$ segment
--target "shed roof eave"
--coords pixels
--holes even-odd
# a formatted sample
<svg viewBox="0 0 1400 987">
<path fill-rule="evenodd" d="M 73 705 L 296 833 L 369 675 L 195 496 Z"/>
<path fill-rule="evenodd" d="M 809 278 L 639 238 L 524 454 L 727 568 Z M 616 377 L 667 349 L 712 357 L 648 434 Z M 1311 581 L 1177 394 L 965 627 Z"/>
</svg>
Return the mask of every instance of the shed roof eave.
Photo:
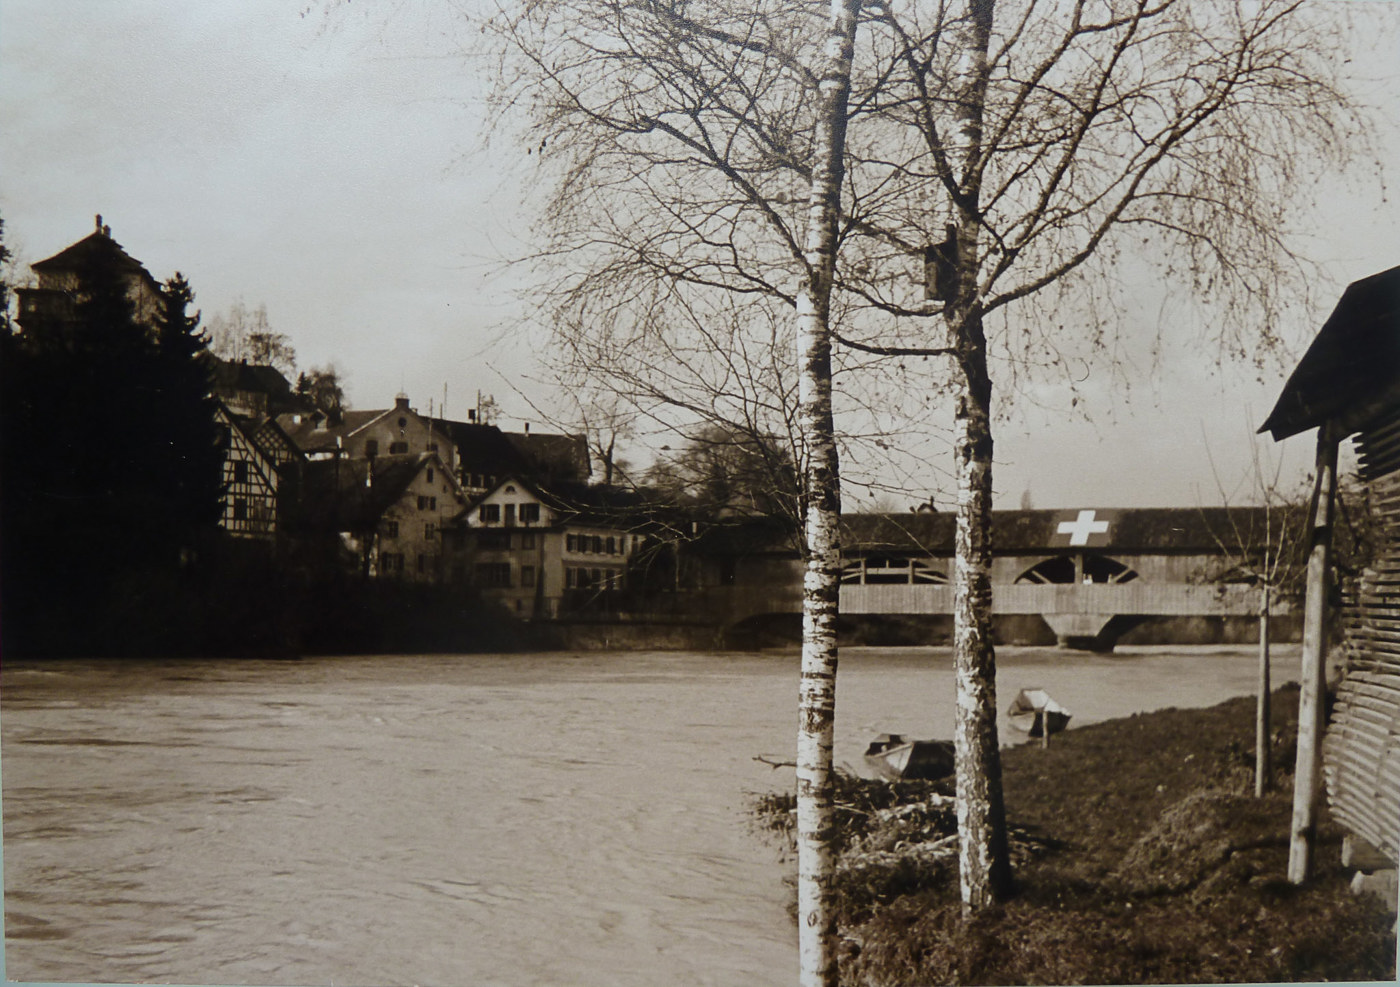
<svg viewBox="0 0 1400 987">
<path fill-rule="evenodd" d="M 1328 427 L 1333 437 L 1339 440 L 1362 430 L 1378 417 L 1400 406 L 1400 379 L 1381 391 L 1363 400 L 1345 406 L 1338 411 L 1330 414 L 1318 410 L 1311 413 L 1306 411 L 1273 424 L 1276 415 L 1271 415 L 1255 434 L 1270 432 L 1275 443 L 1322 426 Z"/>
</svg>

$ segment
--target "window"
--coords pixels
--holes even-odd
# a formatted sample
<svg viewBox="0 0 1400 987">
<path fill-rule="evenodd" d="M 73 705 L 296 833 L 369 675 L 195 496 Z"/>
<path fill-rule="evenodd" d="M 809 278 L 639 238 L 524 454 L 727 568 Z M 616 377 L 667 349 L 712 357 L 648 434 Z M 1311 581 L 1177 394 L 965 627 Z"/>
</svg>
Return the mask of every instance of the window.
<svg viewBox="0 0 1400 987">
<path fill-rule="evenodd" d="M 514 526 L 516 522 L 516 517 L 517 505 L 514 503 L 509 503 L 505 505 L 505 518 L 504 523 L 508 526 Z"/>
<path fill-rule="evenodd" d="M 603 542 L 602 537 L 598 535 L 594 535 L 591 540 L 592 542 L 592 552 L 596 554 L 602 554 L 603 550 Z"/>
<path fill-rule="evenodd" d="M 399 538 L 399 522 L 396 520 L 389 520 L 385 522 L 384 536 L 388 538 Z"/>
<path fill-rule="evenodd" d="M 427 540 L 432 540 L 436 538 L 437 532 L 437 525 L 433 522 L 426 522 L 424 528 L 424 538 Z"/>
<path fill-rule="evenodd" d="M 248 517 L 248 504 L 245 498 L 237 498 L 233 505 L 233 519 L 239 521 L 246 521 Z"/>
<path fill-rule="evenodd" d="M 398 573 L 402 573 L 404 565 L 404 557 L 402 553 L 382 553 L 380 559 L 380 564 L 381 572 L 386 575 Z"/>
<path fill-rule="evenodd" d="M 428 483 L 434 482 L 435 476 L 434 469 L 430 466 L 426 471 L 426 479 Z"/>
<path fill-rule="evenodd" d="M 391 443 L 389 447 L 389 454 L 393 455 L 400 454 L 406 454 L 408 451 L 408 443 L 403 441 L 397 441 Z"/>
<path fill-rule="evenodd" d="M 475 568 L 477 586 L 489 588 L 507 588 L 511 586 L 511 566 L 509 562 L 494 562 L 492 563 L 478 563 Z"/>
<path fill-rule="evenodd" d="M 365 453 L 366 457 L 374 457 L 378 455 L 379 451 L 379 444 L 377 439 L 368 439 L 365 444 Z"/>
<path fill-rule="evenodd" d="M 400 417 L 398 420 L 398 426 L 401 431 L 406 429 L 407 423 L 407 419 L 404 417 Z"/>
<path fill-rule="evenodd" d="M 523 524 L 536 523 L 540 520 L 540 505 L 537 503 L 526 503 L 520 505 L 520 519 Z"/>
<path fill-rule="evenodd" d="M 249 463 L 245 460 L 238 460 L 233 463 L 234 469 L 234 481 L 237 483 L 244 483 L 248 482 L 249 476 Z"/>
<path fill-rule="evenodd" d="M 477 544 L 479 549 L 488 551 L 509 550 L 511 546 L 511 537 L 509 532 L 498 530 L 479 531 L 477 538 Z"/>
<path fill-rule="evenodd" d="M 479 519 L 485 523 L 498 523 L 500 520 L 500 505 L 496 504 L 482 504 L 479 509 Z"/>
<path fill-rule="evenodd" d="M 427 556 L 420 554 L 417 557 L 417 571 L 424 574 L 427 570 Z"/>
<path fill-rule="evenodd" d="M 571 552 L 576 552 L 576 536 L 572 534 L 568 534 L 566 537 L 566 551 Z"/>
<path fill-rule="evenodd" d="M 534 566 L 530 565 L 525 565 L 521 567 L 520 580 L 520 585 L 525 588 L 534 588 L 536 581 L 536 570 Z"/>
<path fill-rule="evenodd" d="M 525 532 L 520 537 L 520 545 L 521 549 L 534 549 L 536 546 L 536 535 L 532 532 Z"/>
<path fill-rule="evenodd" d="M 610 555 L 616 554 L 615 537 L 609 536 L 606 540 L 606 552 Z"/>
</svg>

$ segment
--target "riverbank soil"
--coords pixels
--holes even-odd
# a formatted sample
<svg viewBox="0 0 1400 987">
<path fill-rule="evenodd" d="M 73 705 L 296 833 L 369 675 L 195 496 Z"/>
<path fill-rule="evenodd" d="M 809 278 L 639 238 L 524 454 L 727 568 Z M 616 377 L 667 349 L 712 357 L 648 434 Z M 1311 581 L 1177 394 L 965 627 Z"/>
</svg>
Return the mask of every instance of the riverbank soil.
<svg viewBox="0 0 1400 987">
<path fill-rule="evenodd" d="M 1004 783 L 1017 887 L 1010 901 L 964 922 L 957 890 L 955 830 L 948 782 L 890 784 L 843 777 L 841 786 L 842 860 L 837 879 L 843 940 L 843 984 L 914 984 L 1227 983 L 1395 979 L 1395 916 L 1373 897 L 1353 895 L 1340 857 L 1341 831 L 1323 814 L 1313 878 L 1300 888 L 1286 881 L 1297 687 L 1274 695 L 1274 789 L 1260 800 L 1252 796 L 1254 700 L 1246 697 L 1201 710 L 1169 709 L 1058 733 L 1048 749 L 1030 744 L 1003 750 Z M 783 830 L 790 795 L 759 799 L 759 817 Z"/>
</svg>

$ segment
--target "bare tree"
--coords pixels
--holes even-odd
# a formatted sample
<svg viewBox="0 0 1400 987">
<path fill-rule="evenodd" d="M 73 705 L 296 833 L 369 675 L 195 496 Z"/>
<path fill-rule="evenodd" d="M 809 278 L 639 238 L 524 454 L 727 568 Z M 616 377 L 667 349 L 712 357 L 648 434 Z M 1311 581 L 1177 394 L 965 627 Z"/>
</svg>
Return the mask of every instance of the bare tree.
<svg viewBox="0 0 1400 987">
<path fill-rule="evenodd" d="M 250 310 L 240 299 L 232 304 L 226 313 L 215 314 L 209 321 L 210 349 L 215 355 L 233 362 L 246 361 L 256 365 L 272 366 L 288 378 L 296 377 L 296 352 L 288 336 L 271 328 L 265 304 Z"/>
<path fill-rule="evenodd" d="M 780 438 L 771 436 L 758 438 L 724 426 L 708 425 L 689 437 L 681 449 L 663 453 L 646 473 L 647 483 L 674 501 L 688 503 L 709 517 L 779 515 L 795 523 L 800 521 L 796 492 L 800 486 L 791 450 Z"/>
<path fill-rule="evenodd" d="M 1290 239 L 1297 194 L 1364 144 L 1366 118 L 1347 101 L 1334 57 L 1343 13 L 1293 0 L 1237 0 L 1208 4 L 1176 0 L 946 0 L 932 4 L 865 5 L 845 118 L 840 212 L 828 323 L 839 346 L 827 359 L 841 381 L 898 371 L 928 387 L 930 413 L 952 400 L 958 524 L 954 570 L 961 893 L 968 909 L 982 908 L 1004 893 L 1010 883 L 1000 782 L 989 574 L 994 402 L 1037 374 L 1062 376 L 1070 359 L 1100 366 L 1110 358 L 1127 265 L 1212 307 L 1220 356 L 1265 360 L 1278 344 L 1279 317 L 1308 264 Z M 727 416 L 735 379 L 771 360 L 774 384 L 738 390 L 769 415 L 788 413 L 793 374 L 775 335 L 765 358 L 763 326 L 789 324 L 775 312 L 798 310 L 811 268 L 804 249 L 814 227 L 807 208 L 822 121 L 818 4 L 793 0 L 754 3 L 564 0 L 526 5 L 496 18 L 494 40 L 505 39 L 497 103 L 527 112 L 527 136 L 550 194 L 537 263 L 550 261 L 547 297 L 562 348 L 609 374 L 618 363 L 653 407 Z M 836 390 L 838 416 L 884 411 L 880 401 L 855 386 Z M 700 401 L 683 389 L 698 377 L 707 381 Z"/>
<path fill-rule="evenodd" d="M 1215 581 L 1252 584 L 1258 588 L 1258 684 L 1256 697 L 1254 795 L 1261 798 L 1270 786 L 1273 771 L 1270 729 L 1271 717 L 1271 623 L 1274 609 L 1286 600 L 1301 596 L 1307 518 L 1305 505 L 1299 493 L 1288 494 L 1281 484 L 1283 458 L 1267 464 L 1255 442 L 1248 476 L 1229 491 L 1205 443 L 1220 502 L 1227 508 L 1224 521 L 1217 529 L 1206 523 L 1221 553 L 1220 570 L 1212 574 Z M 1260 510 L 1245 512 L 1227 510 L 1241 487 L 1248 484 L 1247 498 L 1254 501 Z"/>
</svg>

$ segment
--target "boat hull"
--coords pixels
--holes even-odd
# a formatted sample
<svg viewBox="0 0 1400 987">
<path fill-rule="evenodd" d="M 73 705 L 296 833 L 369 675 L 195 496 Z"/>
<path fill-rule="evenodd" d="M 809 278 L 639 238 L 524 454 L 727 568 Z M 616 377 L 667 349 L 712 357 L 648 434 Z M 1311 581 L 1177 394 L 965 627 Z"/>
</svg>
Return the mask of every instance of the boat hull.
<svg viewBox="0 0 1400 987">
<path fill-rule="evenodd" d="M 875 775 L 888 781 L 935 780 L 951 775 L 954 770 L 953 744 L 949 741 L 906 741 L 898 735 L 886 735 L 872 743 L 864 755 L 866 764 Z"/>
<path fill-rule="evenodd" d="M 1041 689 L 1025 689 L 1018 693 L 1008 710 L 1007 715 L 1012 726 L 1033 738 L 1042 738 L 1065 730 L 1071 718 L 1071 713 Z"/>
</svg>

